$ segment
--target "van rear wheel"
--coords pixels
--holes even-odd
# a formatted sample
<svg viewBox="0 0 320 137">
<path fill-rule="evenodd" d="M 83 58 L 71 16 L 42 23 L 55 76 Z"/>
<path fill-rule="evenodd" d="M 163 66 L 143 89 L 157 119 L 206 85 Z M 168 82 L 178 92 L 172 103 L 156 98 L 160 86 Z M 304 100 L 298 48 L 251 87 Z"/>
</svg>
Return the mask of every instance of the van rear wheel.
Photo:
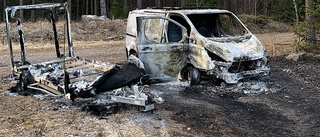
<svg viewBox="0 0 320 137">
<path fill-rule="evenodd" d="M 200 82 L 200 71 L 196 68 L 192 67 L 188 67 L 188 82 L 191 86 L 194 85 L 198 85 Z"/>
</svg>

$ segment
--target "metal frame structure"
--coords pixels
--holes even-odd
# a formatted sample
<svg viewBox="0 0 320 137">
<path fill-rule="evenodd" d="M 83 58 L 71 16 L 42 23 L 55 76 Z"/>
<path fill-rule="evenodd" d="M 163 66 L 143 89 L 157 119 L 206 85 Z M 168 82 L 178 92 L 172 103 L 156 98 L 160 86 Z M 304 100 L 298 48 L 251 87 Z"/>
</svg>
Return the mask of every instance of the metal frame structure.
<svg viewBox="0 0 320 137">
<path fill-rule="evenodd" d="M 69 6 L 67 2 L 63 3 L 48 3 L 40 4 L 30 5 L 12 6 L 6 7 L 5 11 L 6 19 L 6 26 L 7 32 L 8 44 L 10 51 L 11 62 L 12 72 L 12 76 L 16 75 L 15 74 L 15 63 L 13 56 L 12 40 L 10 27 L 9 12 L 11 12 L 11 18 L 14 18 L 17 10 L 29 10 L 42 9 L 46 9 L 51 11 L 51 21 L 52 23 L 54 36 L 55 42 L 56 53 L 58 58 L 60 57 L 59 44 L 57 38 L 57 34 L 56 30 L 55 21 L 53 13 L 57 10 L 65 10 L 66 16 L 67 31 L 68 43 L 69 55 L 70 57 L 74 57 L 73 46 L 71 34 L 70 12 L 68 6 Z M 20 41 L 21 53 L 22 65 L 27 65 L 26 54 L 23 35 L 21 22 L 19 18 L 18 20 L 18 25 Z"/>
<path fill-rule="evenodd" d="M 82 81 L 90 82 L 94 82 L 98 76 L 111 69 L 111 67 L 97 61 L 88 59 L 80 58 L 74 55 L 71 33 L 70 13 L 67 2 L 63 3 L 48 3 L 32 5 L 28 5 L 14 6 L 6 7 L 5 11 L 6 17 L 6 24 L 8 41 L 8 45 L 10 49 L 11 65 L 12 73 L 12 77 L 19 76 L 20 83 L 23 84 L 24 88 L 28 88 L 38 90 L 43 92 L 49 95 L 56 96 L 66 96 L 71 94 L 69 87 L 70 86 Z M 14 60 L 13 50 L 12 46 L 13 46 L 10 28 L 10 17 L 14 18 L 17 10 L 38 10 L 41 9 L 51 10 L 50 14 L 51 18 L 53 33 L 55 44 L 56 55 L 58 59 L 40 63 L 36 64 L 31 64 L 27 60 L 21 21 L 18 17 L 17 21 L 18 28 L 21 53 L 21 62 Z M 134 97 L 132 97 L 106 94 L 102 93 L 94 93 L 94 98 L 112 101 L 114 102 L 130 104 L 139 106 L 144 107 L 144 111 L 154 110 L 154 102 L 150 102 L 149 97 L 144 94 L 144 98 L 140 96 L 142 91 L 134 90 L 135 94 L 140 94 Z M 68 47 L 69 53 L 67 57 L 60 54 L 59 47 L 58 39 L 55 21 L 54 14 L 58 10 L 64 10 L 66 17 L 66 23 L 68 43 Z M 64 66 L 58 70 L 64 72 L 60 75 L 55 77 L 58 79 L 62 79 L 64 80 L 53 81 L 49 79 L 46 75 L 42 75 L 41 68 L 47 68 L 54 65 Z M 32 67 L 34 71 L 40 70 L 39 75 L 30 72 Z M 79 70 L 81 70 L 81 76 L 77 76 L 73 75 Z"/>
</svg>

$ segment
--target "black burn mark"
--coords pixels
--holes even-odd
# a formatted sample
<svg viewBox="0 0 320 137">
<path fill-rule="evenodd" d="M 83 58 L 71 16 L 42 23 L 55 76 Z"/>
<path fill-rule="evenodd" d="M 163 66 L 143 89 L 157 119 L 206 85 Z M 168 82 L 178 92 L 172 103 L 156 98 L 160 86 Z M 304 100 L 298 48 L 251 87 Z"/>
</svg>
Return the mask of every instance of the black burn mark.
<svg viewBox="0 0 320 137">
<path fill-rule="evenodd" d="M 251 57 L 244 55 L 243 56 L 237 57 L 234 58 L 234 62 L 248 61 L 252 60 L 251 59 Z"/>
<path fill-rule="evenodd" d="M 150 47 L 145 47 L 142 49 L 143 51 L 148 50 L 152 50 L 152 48 Z"/>
<path fill-rule="evenodd" d="M 226 62 L 224 59 L 217 55 L 213 53 L 206 49 L 207 52 L 210 58 L 213 60 L 224 62 Z"/>
</svg>

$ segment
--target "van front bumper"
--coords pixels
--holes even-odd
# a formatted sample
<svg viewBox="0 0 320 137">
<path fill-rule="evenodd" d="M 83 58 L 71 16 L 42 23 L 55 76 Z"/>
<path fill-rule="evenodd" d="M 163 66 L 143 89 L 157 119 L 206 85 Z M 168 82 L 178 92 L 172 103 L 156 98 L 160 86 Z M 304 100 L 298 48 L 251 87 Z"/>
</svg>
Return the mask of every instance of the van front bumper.
<svg viewBox="0 0 320 137">
<path fill-rule="evenodd" d="M 249 71 L 245 71 L 237 73 L 228 73 L 230 72 L 220 74 L 218 77 L 222 79 L 226 82 L 231 84 L 235 84 L 236 83 L 240 80 L 245 78 L 249 78 L 261 76 L 268 76 L 270 71 L 270 68 L 266 67 L 267 68 L 263 68 Z"/>
<path fill-rule="evenodd" d="M 211 75 L 216 77 L 216 78 L 224 80 L 226 83 L 230 84 L 234 84 L 238 82 L 238 81 L 242 79 L 255 77 L 264 76 L 268 76 L 270 72 L 270 68 L 266 67 L 258 69 L 255 70 L 245 71 L 244 71 L 237 73 L 231 73 L 227 71 L 215 70 L 208 71 L 208 75 Z M 228 69 L 223 69 L 226 70 Z"/>
</svg>

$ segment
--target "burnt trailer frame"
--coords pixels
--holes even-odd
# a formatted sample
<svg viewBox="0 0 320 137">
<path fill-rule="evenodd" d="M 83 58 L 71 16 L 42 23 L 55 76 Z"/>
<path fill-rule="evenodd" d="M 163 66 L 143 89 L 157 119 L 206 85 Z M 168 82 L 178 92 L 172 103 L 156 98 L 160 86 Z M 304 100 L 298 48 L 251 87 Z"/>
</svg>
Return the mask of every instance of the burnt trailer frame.
<svg viewBox="0 0 320 137">
<path fill-rule="evenodd" d="M 11 76 L 16 78 L 19 77 L 19 81 L 18 84 L 25 89 L 32 89 L 39 90 L 53 96 L 65 96 L 70 99 L 75 99 L 71 96 L 75 93 L 69 88 L 80 82 L 86 81 L 87 83 L 94 82 L 101 76 L 102 77 L 107 71 L 112 70 L 113 65 L 107 65 L 101 62 L 89 59 L 81 58 L 74 55 L 73 45 L 71 33 L 71 20 L 68 2 L 64 3 L 47 3 L 31 5 L 10 6 L 5 8 L 8 44 L 10 51 L 10 58 L 12 74 Z M 50 12 L 53 34 L 55 44 L 56 56 L 59 59 L 33 64 L 27 60 L 21 21 L 18 17 L 17 21 L 21 53 L 21 61 L 17 60 L 14 60 L 13 49 L 13 45 L 10 28 L 11 26 L 9 17 L 14 18 L 17 10 L 44 10 L 42 9 L 52 11 Z M 134 85 L 135 88 L 131 91 L 138 96 L 132 97 L 115 95 L 104 92 L 98 92 L 92 86 L 90 92 L 94 92 L 89 97 L 111 101 L 113 102 L 130 104 L 140 106 L 145 111 L 154 110 L 154 101 L 150 101 L 149 96 L 140 96 L 143 89 L 141 86 Z M 54 15 L 57 10 L 63 10 L 65 15 L 67 33 L 68 51 L 68 55 L 63 55 L 60 53 L 57 33 Z M 59 67 L 58 72 L 61 74 L 55 78 L 60 80 L 52 80 L 46 75 L 42 75 L 43 73 L 41 69 L 47 69 L 55 65 Z M 81 76 L 77 76 L 78 70 L 80 70 Z M 40 75 L 34 73 L 38 71 Z M 121 90 L 127 90 L 126 88 Z"/>
<path fill-rule="evenodd" d="M 53 16 L 54 11 L 58 9 L 61 10 L 65 10 L 66 14 L 67 33 L 68 41 L 69 56 L 74 58 L 73 46 L 71 34 L 70 12 L 68 6 L 67 2 L 63 3 L 47 3 L 31 5 L 10 6 L 5 8 L 5 12 L 6 18 L 5 16 L 6 21 L 6 25 L 7 33 L 8 43 L 10 51 L 11 62 L 12 76 L 14 76 L 16 72 L 14 67 L 16 67 L 13 53 L 12 42 L 11 32 L 10 27 L 9 12 L 11 12 L 11 18 L 14 18 L 17 10 L 35 10 L 44 9 L 51 10 L 51 21 L 52 23 L 55 42 L 56 53 L 58 58 L 61 56 L 60 54 L 56 28 L 55 23 L 54 14 Z M 20 19 L 18 19 L 18 25 L 20 41 L 22 65 L 27 65 L 26 58 L 26 52 L 25 48 L 23 35 L 21 21 L 20 23 Z"/>
</svg>

